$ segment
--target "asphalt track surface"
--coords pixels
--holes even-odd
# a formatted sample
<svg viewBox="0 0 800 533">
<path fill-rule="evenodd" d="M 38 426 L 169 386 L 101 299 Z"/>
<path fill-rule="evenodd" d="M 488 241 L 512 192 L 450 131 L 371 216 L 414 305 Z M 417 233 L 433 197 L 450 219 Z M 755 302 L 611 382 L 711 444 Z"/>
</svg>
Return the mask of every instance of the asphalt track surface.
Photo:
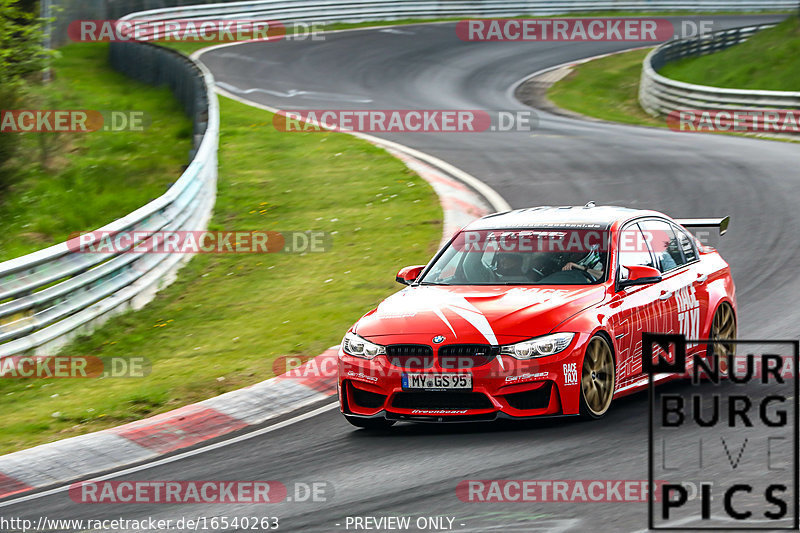
<svg viewBox="0 0 800 533">
<path fill-rule="evenodd" d="M 476 425 L 438 426 L 401 424 L 385 435 L 352 429 L 334 409 L 240 442 L 119 477 L 128 480 L 278 480 L 284 483 L 326 481 L 333 489 L 326 502 L 259 505 L 77 505 L 61 492 L 0 507 L 2 516 L 82 518 L 172 518 L 204 516 L 279 516 L 282 531 L 345 531 L 345 516 L 455 516 L 454 531 L 632 531 L 646 528 L 647 506 L 633 503 L 463 503 L 456 497 L 455 488 L 463 479 L 647 479 L 647 397 L 641 394 L 618 401 L 602 422 L 550 421 L 509 425 Z M 731 230 L 717 245 L 731 265 L 738 288 L 740 338 L 797 338 L 798 261 L 800 152 L 795 144 L 719 135 L 702 135 L 584 121 L 539 112 L 540 126 L 532 132 L 377 134 L 441 158 L 488 183 L 515 208 L 534 205 L 614 204 L 661 210 L 675 217 L 731 215 Z M 285 109 L 450 109 L 527 110 L 513 98 L 513 85 L 531 73 L 564 62 L 631 47 L 631 43 L 466 43 L 457 39 L 453 23 L 331 33 L 325 40 L 236 45 L 206 53 L 202 58 L 225 88 L 253 101 Z M 720 26 L 739 26 L 776 17 L 715 17 Z M 756 461 L 743 462 L 740 473 L 757 477 L 764 467 Z M 697 435 L 686 429 L 675 445 L 696 443 Z"/>
</svg>

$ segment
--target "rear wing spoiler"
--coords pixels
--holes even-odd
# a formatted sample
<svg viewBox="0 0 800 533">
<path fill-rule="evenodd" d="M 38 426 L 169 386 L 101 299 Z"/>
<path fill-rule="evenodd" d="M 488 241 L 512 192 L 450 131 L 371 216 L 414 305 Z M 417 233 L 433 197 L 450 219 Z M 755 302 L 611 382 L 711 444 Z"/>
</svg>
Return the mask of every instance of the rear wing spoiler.
<svg viewBox="0 0 800 533">
<path fill-rule="evenodd" d="M 724 235 L 728 228 L 730 220 L 729 215 L 721 218 L 676 219 L 675 220 L 676 222 L 686 228 L 698 228 L 719 227 L 719 235 Z"/>
</svg>

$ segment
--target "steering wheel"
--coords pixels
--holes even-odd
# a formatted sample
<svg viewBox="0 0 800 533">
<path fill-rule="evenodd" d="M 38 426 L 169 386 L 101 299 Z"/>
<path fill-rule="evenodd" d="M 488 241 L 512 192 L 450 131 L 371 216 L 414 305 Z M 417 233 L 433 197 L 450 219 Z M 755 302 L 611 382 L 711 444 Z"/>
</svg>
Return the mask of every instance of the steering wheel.
<svg viewBox="0 0 800 533">
<path fill-rule="evenodd" d="M 584 269 L 574 269 L 577 270 L 586 276 L 592 284 L 598 280 L 588 271 L 588 268 Z"/>
</svg>

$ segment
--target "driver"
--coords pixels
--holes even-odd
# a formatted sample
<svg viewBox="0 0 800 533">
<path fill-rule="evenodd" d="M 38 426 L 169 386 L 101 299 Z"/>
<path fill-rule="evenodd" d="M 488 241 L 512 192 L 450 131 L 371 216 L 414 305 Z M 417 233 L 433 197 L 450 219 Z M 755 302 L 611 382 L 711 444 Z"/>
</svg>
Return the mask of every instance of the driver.
<svg viewBox="0 0 800 533">
<path fill-rule="evenodd" d="M 601 261 L 602 257 L 597 251 L 595 246 L 583 259 L 582 259 L 576 263 L 571 261 L 566 263 L 562 269 L 562 271 L 573 270 L 582 270 L 592 276 L 595 280 L 600 279 L 603 275 L 604 267 Z"/>
</svg>

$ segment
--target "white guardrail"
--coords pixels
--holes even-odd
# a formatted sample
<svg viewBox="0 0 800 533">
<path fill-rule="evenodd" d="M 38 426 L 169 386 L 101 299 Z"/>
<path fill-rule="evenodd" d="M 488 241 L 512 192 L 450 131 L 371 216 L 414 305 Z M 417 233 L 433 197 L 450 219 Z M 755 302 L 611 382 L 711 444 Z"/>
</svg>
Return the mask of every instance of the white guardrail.
<svg viewBox="0 0 800 533">
<path fill-rule="evenodd" d="M 742 42 L 758 31 L 775 25 L 765 24 L 731 29 L 689 39 L 670 41 L 651 51 L 644 60 L 639 89 L 639 101 L 644 110 L 653 116 L 662 116 L 681 109 L 800 109 L 800 92 L 792 92 L 761 90 L 748 90 L 697 85 L 670 79 L 658 74 L 657 70 L 667 63 L 683 58 L 708 54 Z"/>
<path fill-rule="evenodd" d="M 138 308 L 150 301 L 159 289 L 173 280 L 175 271 L 189 258 L 185 255 L 118 251 L 114 253 L 80 253 L 65 242 L 27 255 L 0 263 L 0 358 L 25 353 L 46 355 L 54 353 L 75 334 L 89 329 L 111 315 L 129 308 Z M 152 78 L 160 65 L 162 72 L 155 75 L 160 79 L 170 79 L 184 98 L 192 94 L 190 85 L 194 83 L 205 92 L 199 102 L 187 102 L 194 112 L 194 121 L 205 121 L 203 136 L 189 166 L 165 194 L 133 212 L 101 228 L 97 232 L 143 232 L 205 229 L 212 212 L 216 191 L 219 120 L 218 105 L 211 74 L 201 65 L 170 51 L 156 49 L 151 45 L 124 43 L 124 47 L 136 47 L 140 61 L 143 54 L 173 54 L 173 57 L 153 59 L 146 76 Z M 176 72 L 176 67 L 187 69 L 184 73 Z"/>
<path fill-rule="evenodd" d="M 275 20 L 283 23 L 292 22 L 355 22 L 417 18 L 427 18 L 532 15 L 547 15 L 602 11 L 711 10 L 741 11 L 764 10 L 790 10 L 798 8 L 797 0 L 526 0 L 474 0 L 470 1 L 444 0 L 437 1 L 423 0 L 255 0 L 147 10 L 125 18 L 167 20 L 209 17 L 222 18 L 253 18 Z"/>
<path fill-rule="evenodd" d="M 152 298 L 156 291 L 174 279 L 175 272 L 188 257 L 184 255 L 134 253 L 130 252 L 103 254 L 73 253 L 65 242 L 32 254 L 0 263 L 0 357 L 24 353 L 52 354 L 76 334 L 87 330 L 115 312 L 142 306 Z M 353 22 L 415 18 L 506 16 L 525 14 L 542 15 L 609 10 L 715 10 L 794 9 L 798 0 L 603 0 L 595 1 L 553 0 L 526 1 L 492 0 L 461 1 L 367 0 L 260 0 L 157 9 L 130 14 L 125 20 L 166 20 L 199 18 L 266 19 L 287 22 Z M 203 229 L 210 217 L 216 190 L 219 113 L 211 75 L 200 65 L 196 64 L 204 77 L 208 103 L 207 126 L 200 145 L 190 165 L 176 183 L 163 196 L 98 231 L 110 231 Z"/>
</svg>

